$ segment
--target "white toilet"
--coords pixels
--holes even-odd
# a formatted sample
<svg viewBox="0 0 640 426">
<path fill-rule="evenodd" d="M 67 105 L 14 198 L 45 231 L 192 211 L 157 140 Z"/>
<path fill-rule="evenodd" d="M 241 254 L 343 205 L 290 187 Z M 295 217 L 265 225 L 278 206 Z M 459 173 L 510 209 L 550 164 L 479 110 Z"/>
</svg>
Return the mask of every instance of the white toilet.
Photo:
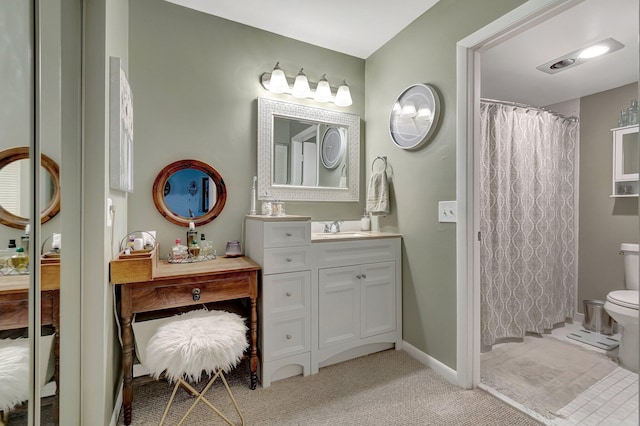
<svg viewBox="0 0 640 426">
<path fill-rule="evenodd" d="M 625 284 L 626 290 L 619 290 L 610 292 L 604 305 L 604 308 L 611 317 L 622 327 L 618 358 L 619 363 L 624 367 L 635 372 L 640 371 L 639 348 L 640 341 L 639 334 L 639 244 L 622 244 L 621 246 L 621 252 L 624 256 L 625 280 Z"/>
</svg>

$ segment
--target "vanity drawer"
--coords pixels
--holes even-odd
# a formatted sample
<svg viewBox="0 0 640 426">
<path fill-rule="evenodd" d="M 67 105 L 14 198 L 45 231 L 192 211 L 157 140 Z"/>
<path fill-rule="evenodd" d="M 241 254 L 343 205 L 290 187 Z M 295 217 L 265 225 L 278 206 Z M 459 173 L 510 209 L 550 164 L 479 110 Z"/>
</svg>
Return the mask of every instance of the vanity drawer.
<svg viewBox="0 0 640 426">
<path fill-rule="evenodd" d="M 309 221 L 300 221 L 298 222 L 273 222 L 264 224 L 264 248 L 270 248 L 287 247 L 311 245 L 311 225 Z"/>
<path fill-rule="evenodd" d="M 309 313 L 291 318 L 267 320 L 263 327 L 263 341 L 268 343 L 262 349 L 265 362 L 298 354 L 310 351 L 310 318 Z"/>
<path fill-rule="evenodd" d="M 262 308 L 265 315 L 276 315 L 297 312 L 308 312 L 310 307 L 311 272 L 307 271 L 279 274 L 265 275 L 263 279 L 262 302 Z"/>
<path fill-rule="evenodd" d="M 311 245 L 299 247 L 264 249 L 264 257 L 263 274 L 269 274 L 291 272 L 311 269 Z"/>
<path fill-rule="evenodd" d="M 365 264 L 395 260 L 400 248 L 400 238 L 385 238 L 381 239 L 373 239 L 354 241 L 344 241 L 332 243 L 322 243 L 314 244 L 317 248 L 317 259 L 319 268 Z"/>
</svg>

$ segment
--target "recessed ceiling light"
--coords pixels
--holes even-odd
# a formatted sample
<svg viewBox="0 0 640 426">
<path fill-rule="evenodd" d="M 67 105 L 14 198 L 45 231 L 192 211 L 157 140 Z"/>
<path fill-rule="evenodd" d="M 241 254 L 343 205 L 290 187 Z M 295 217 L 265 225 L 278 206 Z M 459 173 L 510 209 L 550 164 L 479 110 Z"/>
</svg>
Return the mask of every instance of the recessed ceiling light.
<svg viewBox="0 0 640 426">
<path fill-rule="evenodd" d="M 608 38 L 584 47 L 550 61 L 537 67 L 538 70 L 551 74 L 552 74 L 569 69 L 606 54 L 609 54 L 624 47 L 625 46 L 612 38 Z"/>
<path fill-rule="evenodd" d="M 610 47 L 606 45 L 602 45 L 598 44 L 587 48 L 581 51 L 577 58 L 582 59 L 588 59 L 597 57 L 602 55 L 606 53 L 610 50 Z"/>
</svg>

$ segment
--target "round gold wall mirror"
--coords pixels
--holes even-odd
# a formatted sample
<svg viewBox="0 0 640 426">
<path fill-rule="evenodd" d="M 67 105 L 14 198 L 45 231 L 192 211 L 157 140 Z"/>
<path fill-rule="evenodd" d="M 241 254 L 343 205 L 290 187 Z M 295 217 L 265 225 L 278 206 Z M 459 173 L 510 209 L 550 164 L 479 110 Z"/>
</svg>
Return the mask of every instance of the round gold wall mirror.
<svg viewBox="0 0 640 426">
<path fill-rule="evenodd" d="M 181 160 L 170 164 L 161 170 L 155 179 L 152 192 L 154 203 L 160 214 L 172 223 L 183 226 L 189 226 L 189 222 L 193 222 L 197 227 L 208 223 L 215 219 L 221 212 L 226 202 L 226 187 L 220 174 L 212 166 L 197 160 Z"/>
<path fill-rule="evenodd" d="M 7 187 L 6 191 L 1 191 L 0 212 L 0 223 L 16 229 L 24 229 L 29 222 L 28 218 L 21 215 L 28 211 L 30 200 L 30 184 L 24 185 L 30 179 L 29 151 L 29 147 L 15 147 L 0 152 L 0 182 L 4 183 Z M 42 196 L 41 203 L 46 206 L 41 213 L 41 223 L 45 223 L 55 216 L 60 210 L 60 180 L 58 164 L 48 156 L 41 154 L 41 164 L 47 173 L 42 174 L 41 192 Z"/>
</svg>

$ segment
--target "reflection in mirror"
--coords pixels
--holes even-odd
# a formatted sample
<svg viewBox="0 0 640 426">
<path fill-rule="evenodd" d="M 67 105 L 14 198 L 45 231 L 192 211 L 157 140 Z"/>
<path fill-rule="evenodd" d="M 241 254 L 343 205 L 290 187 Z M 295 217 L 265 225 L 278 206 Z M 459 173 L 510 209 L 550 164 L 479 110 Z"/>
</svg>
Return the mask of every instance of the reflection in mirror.
<svg viewBox="0 0 640 426">
<path fill-rule="evenodd" d="M 30 183 L 29 160 L 25 159 L 16 161 L 3 167 L 0 171 L 0 205 L 6 210 L 13 215 L 26 217 L 29 213 L 30 203 Z M 51 176 L 47 171 L 43 169 L 40 175 L 42 180 L 41 185 L 40 204 L 46 206 L 50 203 L 55 191 L 53 180 Z"/>
<path fill-rule="evenodd" d="M 258 199 L 269 198 L 300 201 L 358 201 L 359 191 L 359 172 L 360 118 L 355 115 L 260 98 L 258 98 Z"/>
<path fill-rule="evenodd" d="M 164 186 L 164 200 L 168 208 L 176 214 L 180 216 L 191 218 L 198 218 L 209 212 L 215 204 L 216 200 L 216 187 L 213 179 L 204 172 L 196 169 L 183 169 L 171 175 Z"/>
<path fill-rule="evenodd" d="M 226 187 L 220 174 L 211 166 L 197 160 L 180 160 L 165 167 L 158 175 L 155 180 L 152 191 L 155 206 L 164 217 L 173 223 L 183 226 L 188 226 L 191 221 L 198 227 L 214 220 L 221 212 L 226 202 Z"/>
<path fill-rule="evenodd" d="M 273 185 L 283 185 L 321 187 L 346 188 L 347 179 L 347 159 L 345 155 L 345 148 L 348 143 L 347 136 L 347 128 L 343 126 L 332 126 L 327 124 L 275 116 L 274 120 L 273 143 Z"/>
<path fill-rule="evenodd" d="M 31 184 L 30 174 L 29 147 L 18 147 L 4 150 L 0 154 L 0 223 L 16 229 L 24 229 L 28 223 L 28 214 L 30 210 Z M 41 178 L 40 191 L 40 203 L 44 208 L 41 215 L 41 223 L 45 223 L 58 214 L 60 207 L 59 168 L 56 162 L 42 153 L 42 168 L 48 173 L 40 173 Z"/>
<path fill-rule="evenodd" d="M 622 174 L 625 175 L 638 173 L 640 168 L 640 163 L 637 162 L 640 154 L 640 148 L 638 136 L 638 132 L 624 134 L 622 143 L 623 147 L 623 169 Z"/>
</svg>

